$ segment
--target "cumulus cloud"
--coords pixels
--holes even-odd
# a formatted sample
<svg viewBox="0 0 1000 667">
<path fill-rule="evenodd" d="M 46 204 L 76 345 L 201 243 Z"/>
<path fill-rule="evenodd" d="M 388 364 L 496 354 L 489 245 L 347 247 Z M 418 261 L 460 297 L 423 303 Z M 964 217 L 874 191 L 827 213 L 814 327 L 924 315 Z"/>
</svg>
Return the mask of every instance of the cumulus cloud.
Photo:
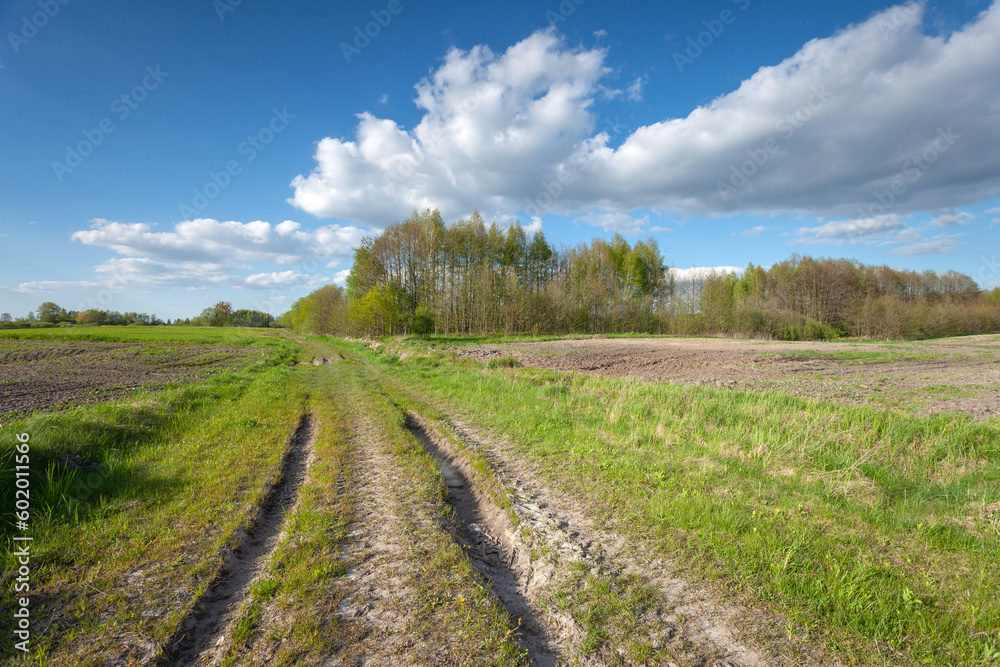
<svg viewBox="0 0 1000 667">
<path fill-rule="evenodd" d="M 20 293 L 49 293 L 61 291 L 85 291 L 93 293 L 107 292 L 112 294 L 124 291 L 150 292 L 178 289 L 196 291 L 212 288 L 231 288 L 257 290 L 312 290 L 331 281 L 325 275 L 291 270 L 276 272 L 245 273 L 245 267 L 233 267 L 222 264 L 194 261 L 165 261 L 148 258 L 129 257 L 111 259 L 95 267 L 96 280 L 66 281 L 44 281 L 24 282 L 13 288 L 2 288 L 6 291 Z"/>
<path fill-rule="evenodd" d="M 364 111 L 353 139 L 325 137 L 318 144 L 314 171 L 294 178 L 292 204 L 317 216 L 342 218 L 380 226 L 425 206 L 440 208 L 447 219 L 462 216 L 478 208 L 488 215 L 542 214 L 625 213 L 643 208 L 713 216 L 740 212 L 866 218 L 950 209 L 1000 195 L 1000 81 L 994 64 L 1000 60 L 1000 0 L 967 26 L 945 37 L 922 34 L 923 4 L 912 3 L 892 8 L 827 38 L 812 40 L 783 62 L 762 68 L 734 90 L 680 118 L 669 118 L 637 129 L 615 146 L 592 109 L 610 71 L 606 49 L 569 48 L 553 30 L 534 34 L 498 55 L 481 45 L 467 51 L 452 49 L 437 70 L 416 86 L 416 103 L 424 115 L 412 130 Z"/>
<path fill-rule="evenodd" d="M 527 235 L 532 235 L 538 232 L 542 231 L 543 226 L 543 222 L 541 218 L 537 216 L 533 216 L 530 223 L 526 225 L 522 225 L 524 230 Z"/>
<path fill-rule="evenodd" d="M 105 247 L 125 256 L 177 261 L 194 261 L 227 263 L 250 262 L 270 262 L 280 264 L 302 263 L 317 257 L 346 257 L 359 242 L 364 233 L 358 227 L 330 225 L 307 231 L 297 222 L 287 220 L 276 225 L 261 221 L 245 223 L 204 219 L 178 222 L 170 232 L 156 232 L 146 223 L 124 223 L 94 218 L 89 229 L 75 232 L 70 237 L 87 245 Z"/>
<path fill-rule="evenodd" d="M 410 130 L 366 112 L 360 113 L 355 141 L 328 137 L 320 140 L 315 155 L 317 166 L 310 175 L 294 178 L 291 204 L 318 216 L 356 220 L 380 226 L 425 206 L 440 208 L 446 218 L 455 218 L 478 209 L 489 215 L 519 211 L 525 193 L 536 190 L 540 181 L 550 176 L 552 167 L 589 140 L 595 122 L 589 109 L 600 78 L 607 73 L 603 50 L 566 49 L 552 30 L 536 33 L 497 56 L 485 45 L 466 51 L 452 48 L 438 70 L 417 85 L 416 103 L 425 113 L 417 126 Z"/>
<path fill-rule="evenodd" d="M 728 274 L 734 274 L 741 275 L 745 270 L 745 268 L 729 266 L 711 266 L 707 267 L 693 267 L 685 269 L 670 268 L 670 272 L 676 280 L 682 282 L 688 282 L 696 280 L 701 280 L 713 276 Z"/>
<path fill-rule="evenodd" d="M 94 280 L 26 282 L 3 290 L 24 293 L 41 293 L 74 290 L 114 293 L 125 289 L 144 292 L 176 289 L 199 290 L 211 288 L 233 288 L 271 292 L 271 302 L 282 301 L 282 291 L 314 289 L 330 282 L 331 278 L 321 272 L 321 268 L 334 268 L 347 258 L 360 241 L 364 231 L 354 226 L 327 225 L 307 230 L 300 223 L 288 220 L 274 225 L 260 220 L 246 223 L 200 219 L 179 222 L 169 231 L 155 231 L 152 225 L 93 219 L 89 228 L 72 233 L 71 238 L 84 244 L 110 249 L 118 255 L 95 267 Z M 294 265 L 294 269 L 270 270 L 272 265 Z"/>
</svg>

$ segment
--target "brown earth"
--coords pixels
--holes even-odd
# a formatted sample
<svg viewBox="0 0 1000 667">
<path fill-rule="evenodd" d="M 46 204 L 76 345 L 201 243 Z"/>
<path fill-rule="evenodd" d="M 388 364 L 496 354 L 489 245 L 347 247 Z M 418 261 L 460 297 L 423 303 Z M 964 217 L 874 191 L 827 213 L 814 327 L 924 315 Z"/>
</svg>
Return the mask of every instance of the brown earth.
<svg viewBox="0 0 1000 667">
<path fill-rule="evenodd" d="M 718 338 L 602 338 L 471 346 L 459 353 L 485 358 L 510 355 L 526 366 L 695 385 L 710 385 L 740 391 L 775 391 L 846 404 L 876 404 L 924 415 L 942 412 L 962 412 L 981 420 L 1000 418 L 1000 335 L 983 335 L 914 342 L 865 343 L 752 341 Z"/>
<path fill-rule="evenodd" d="M 191 344 L 106 343 L 100 342 L 32 341 L 0 340 L 0 421 L 37 411 L 97 402 L 138 388 L 155 389 L 174 382 L 193 381 L 230 367 L 241 360 L 261 352 L 253 347 Z"/>
</svg>

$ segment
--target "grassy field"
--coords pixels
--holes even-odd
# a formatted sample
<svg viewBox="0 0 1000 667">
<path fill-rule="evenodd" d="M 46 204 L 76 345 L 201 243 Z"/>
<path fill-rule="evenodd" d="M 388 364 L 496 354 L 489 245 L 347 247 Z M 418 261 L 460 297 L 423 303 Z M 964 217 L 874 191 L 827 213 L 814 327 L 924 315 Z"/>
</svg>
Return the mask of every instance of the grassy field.
<svg viewBox="0 0 1000 667">
<path fill-rule="evenodd" d="M 491 602 L 488 588 L 438 523 L 447 513 L 438 470 L 404 427 L 402 412 L 356 364 L 289 366 L 290 359 L 335 353 L 328 345 L 312 342 L 301 347 L 284 338 L 271 338 L 269 356 L 262 362 L 195 383 L 70 410 L 40 413 L 7 425 L 0 434 L 0 476 L 12 480 L 17 434 L 28 434 L 30 444 L 32 641 L 30 657 L 16 653 L 9 632 L 0 639 L 0 658 L 4 663 L 57 665 L 172 664 L 164 653 L 186 619 L 192 616 L 254 524 L 271 488 L 279 481 L 281 461 L 290 435 L 305 414 L 317 425 L 308 475 L 261 577 L 254 580 L 227 633 L 221 664 L 319 664 L 332 654 L 368 654 L 373 637 L 363 624 L 339 620 L 336 611 L 351 591 L 343 583 L 347 565 L 341 558 L 341 543 L 352 520 L 365 474 L 352 460 L 358 446 L 357 415 L 368 415 L 371 431 L 388 454 L 396 475 L 409 481 L 392 500 L 409 549 L 405 561 L 413 566 L 402 583 L 413 591 L 406 610 L 396 611 L 406 623 L 400 644 L 419 636 L 429 652 L 461 663 L 523 665 L 523 653 L 512 638 L 516 621 Z M 239 332 L 213 330 L 162 331 L 129 330 L 102 332 L 99 340 L 236 344 L 259 342 Z M 2 493 L 3 589 L 11 592 L 17 571 L 13 524 L 14 488 L 5 482 Z M 66 456 L 79 456 L 86 466 L 73 470 L 61 463 Z M 5 598 L 0 614 L 13 613 Z"/>
<path fill-rule="evenodd" d="M 957 416 L 918 418 L 872 408 L 843 408 L 778 394 L 740 393 L 521 368 L 494 358 L 485 364 L 436 354 L 420 341 L 413 341 L 363 353 L 386 374 L 514 441 L 548 478 L 590 502 L 594 515 L 605 521 L 623 517 L 630 535 L 660 553 L 683 554 L 689 567 L 753 603 L 778 609 L 801 631 L 817 637 L 851 664 L 994 664 L 1000 662 L 1000 578 L 995 567 L 1000 553 L 1000 427 Z"/>
<path fill-rule="evenodd" d="M 8 632 L 0 640 L 0 660 L 14 665 L 167 664 L 170 643 L 212 592 L 234 549 L 238 552 L 279 479 L 292 434 L 307 414 L 313 427 L 308 468 L 273 549 L 267 554 L 227 626 L 218 664 L 322 664 L 331 659 L 511 665 L 528 664 L 520 621 L 504 609 L 451 533 L 455 512 L 438 468 L 408 428 L 408 415 L 419 415 L 445 434 L 455 418 L 504 440 L 538 476 L 578 505 L 593 524 L 623 535 L 626 552 L 670 560 L 690 580 L 779 623 L 779 635 L 748 626 L 744 632 L 780 664 L 811 664 L 794 646 L 813 645 L 850 665 L 1000 665 L 1000 423 L 953 415 L 918 417 L 874 407 L 845 407 L 776 393 L 740 392 L 527 368 L 507 356 L 481 361 L 453 354 L 465 339 L 389 340 L 376 345 L 232 330 L 129 328 L 0 331 L 0 339 L 265 345 L 263 359 L 192 383 L 17 420 L 0 431 L 3 590 L 14 586 L 13 459 L 17 433 L 31 436 L 32 654 L 19 657 Z M 609 664 L 694 664 L 668 646 L 645 640 L 671 613 L 671 602 L 653 580 L 625 569 L 546 560 L 549 547 L 513 509 L 516 494 L 498 477 L 496 457 L 451 437 L 457 456 L 468 462 L 479 489 L 510 516 L 538 564 L 557 563 L 557 570 L 535 603 L 579 629 L 566 655 Z M 868 360 L 862 353 L 842 355 L 847 362 Z M 64 464 L 67 455 L 85 463 L 75 469 Z"/>
<path fill-rule="evenodd" d="M 280 335 L 277 331 L 269 329 L 194 327 L 176 326 L 144 326 L 130 327 L 108 326 L 106 327 L 61 327 L 37 329 L 20 329 L 0 330 L 0 340 L 77 341 L 145 343 L 154 344 L 177 343 L 190 343 L 232 345 L 260 345 L 275 344 Z"/>
</svg>

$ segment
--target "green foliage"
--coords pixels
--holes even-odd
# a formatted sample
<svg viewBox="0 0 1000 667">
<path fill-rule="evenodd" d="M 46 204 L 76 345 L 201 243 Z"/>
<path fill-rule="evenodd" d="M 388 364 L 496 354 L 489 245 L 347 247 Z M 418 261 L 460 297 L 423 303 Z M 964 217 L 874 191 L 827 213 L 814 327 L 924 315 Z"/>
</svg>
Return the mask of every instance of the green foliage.
<svg viewBox="0 0 1000 667">
<path fill-rule="evenodd" d="M 434 319 L 430 309 L 425 306 L 418 306 L 413 315 L 410 328 L 413 333 L 419 336 L 425 336 L 434 331 Z"/>
<path fill-rule="evenodd" d="M 66 316 L 66 311 L 53 302 L 44 302 L 37 308 L 37 317 L 39 321 L 47 323 L 56 323 Z"/>
<path fill-rule="evenodd" d="M 356 250 L 346 289 L 324 297 L 315 292 L 297 303 L 281 320 L 284 325 L 301 331 L 370 337 L 406 333 L 476 333 L 482 335 L 522 333 L 670 333 L 692 335 L 747 335 L 788 340 L 831 340 L 843 336 L 866 338 L 911 338 L 1000 331 L 1000 289 L 986 296 L 970 277 L 954 272 L 916 272 L 862 265 L 855 261 L 794 256 L 767 269 L 750 264 L 742 274 L 722 272 L 679 282 L 668 268 L 654 238 L 631 243 L 620 234 L 556 251 L 538 230 L 529 241 L 523 226 L 487 225 L 478 213 L 447 226 L 437 210 L 425 209 L 387 227 L 381 235 L 365 238 Z M 418 306 L 427 310 L 433 329 L 426 329 L 427 319 L 415 317 Z"/>
</svg>

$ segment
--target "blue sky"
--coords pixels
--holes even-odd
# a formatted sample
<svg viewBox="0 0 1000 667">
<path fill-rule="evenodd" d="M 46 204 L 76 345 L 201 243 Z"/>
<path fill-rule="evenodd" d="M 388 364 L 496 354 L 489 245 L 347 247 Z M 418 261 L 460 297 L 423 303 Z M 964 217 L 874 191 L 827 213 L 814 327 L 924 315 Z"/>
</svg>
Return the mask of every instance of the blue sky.
<svg viewBox="0 0 1000 667">
<path fill-rule="evenodd" d="M 989 288 L 1000 284 L 995 238 L 1000 228 L 1000 5 L 983 0 L 901 4 L 867 1 L 801 3 L 727 0 L 699 3 L 601 1 L 472 3 L 387 0 L 354 3 L 181 0 L 174 2 L 84 2 L 80 0 L 12 0 L 0 7 L 0 310 L 20 316 L 51 299 L 64 307 L 147 311 L 165 318 L 192 316 L 221 299 L 278 314 L 316 286 L 343 279 L 358 240 L 424 206 L 438 207 L 450 222 L 480 209 L 485 219 L 543 229 L 551 242 L 571 244 L 620 231 L 632 240 L 652 235 L 675 268 L 771 264 L 794 253 L 840 257 L 919 270 L 959 270 Z"/>
</svg>

